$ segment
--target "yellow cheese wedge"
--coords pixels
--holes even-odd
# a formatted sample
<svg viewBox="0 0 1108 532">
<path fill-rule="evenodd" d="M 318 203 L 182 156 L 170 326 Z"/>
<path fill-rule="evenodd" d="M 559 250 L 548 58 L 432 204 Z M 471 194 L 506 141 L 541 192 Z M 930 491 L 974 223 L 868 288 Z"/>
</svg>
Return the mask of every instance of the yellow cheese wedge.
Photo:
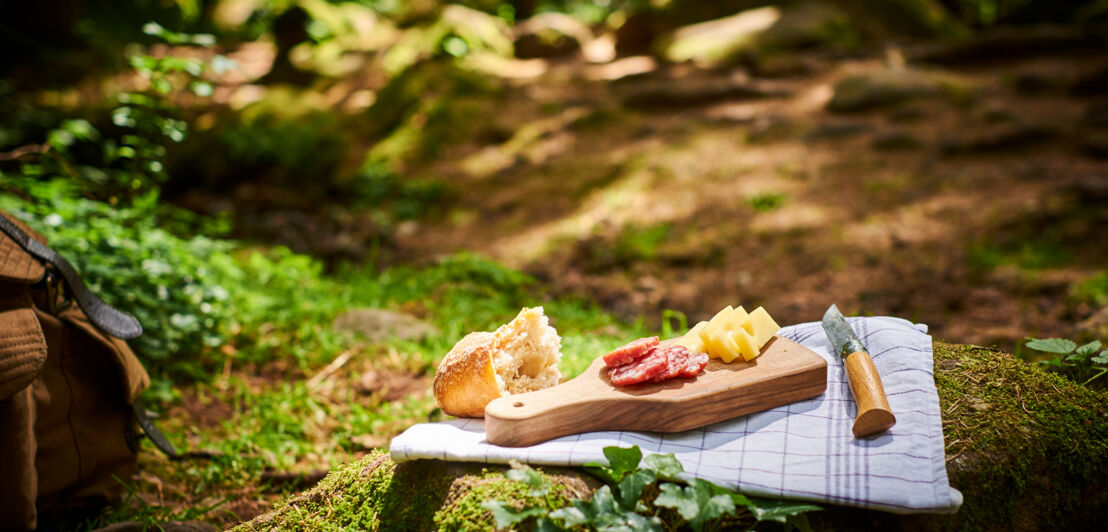
<svg viewBox="0 0 1108 532">
<path fill-rule="evenodd" d="M 760 347 L 757 343 L 755 338 L 750 335 L 744 328 L 741 328 L 731 333 L 731 338 L 738 347 L 744 360 L 748 361 L 752 360 L 758 356 L 760 352 Z"/>
<path fill-rule="evenodd" d="M 708 325 L 708 321 L 701 321 L 695 325 L 687 332 L 683 335 L 675 339 L 672 343 L 674 345 L 680 345 L 688 349 L 690 353 L 707 352 L 703 341 L 698 334 Z"/>
<path fill-rule="evenodd" d="M 674 340 L 674 344 L 684 346 L 690 350 L 707 352 L 711 358 L 719 358 L 725 362 L 730 362 L 741 356 L 744 360 L 749 361 L 759 356 L 761 349 L 778 331 L 780 327 L 762 306 L 749 313 L 741 306 L 734 308 L 727 306 L 706 322 L 700 322 L 684 335 Z"/>
<path fill-rule="evenodd" d="M 778 331 L 780 327 L 771 317 L 763 307 L 759 307 L 749 314 L 749 321 L 744 325 L 744 329 L 753 337 L 759 349 L 765 345 Z"/>
<path fill-rule="evenodd" d="M 724 363 L 730 363 L 741 355 L 741 351 L 739 347 L 732 338 L 731 336 L 725 333 L 712 334 L 706 344 L 710 357 L 720 358 Z"/>
<path fill-rule="evenodd" d="M 709 344 L 711 336 L 718 332 L 722 331 L 728 321 L 727 319 L 734 309 L 729 305 L 718 312 L 698 334 L 705 344 Z"/>
<path fill-rule="evenodd" d="M 731 332 L 736 331 L 743 327 L 743 324 L 748 321 L 749 315 L 741 305 L 732 311 L 727 317 L 725 324 L 725 330 Z"/>
</svg>

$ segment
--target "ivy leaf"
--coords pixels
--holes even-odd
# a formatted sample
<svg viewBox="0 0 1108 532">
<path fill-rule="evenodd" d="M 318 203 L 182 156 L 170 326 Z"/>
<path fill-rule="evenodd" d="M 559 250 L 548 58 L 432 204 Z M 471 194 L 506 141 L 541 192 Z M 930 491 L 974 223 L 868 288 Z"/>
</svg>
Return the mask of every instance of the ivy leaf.
<svg viewBox="0 0 1108 532">
<path fill-rule="evenodd" d="M 614 475 L 612 469 L 597 462 L 591 462 L 584 465 L 584 466 L 589 473 L 594 475 L 607 484 L 612 485 L 617 484 L 619 480 Z"/>
<path fill-rule="evenodd" d="M 597 523 L 596 527 L 599 532 L 660 532 L 663 530 L 661 520 L 654 516 L 648 517 L 635 513 L 631 512 L 618 515 L 606 516 Z"/>
<path fill-rule="evenodd" d="M 517 509 L 513 506 L 507 503 L 499 501 L 486 501 L 480 505 L 491 512 L 498 528 L 508 528 L 532 516 L 538 517 L 546 513 L 545 509 L 537 507 L 529 507 L 521 509 Z"/>
<path fill-rule="evenodd" d="M 1060 354 L 1067 354 L 1075 350 L 1077 346 L 1073 341 L 1066 339 L 1054 338 L 1048 339 L 1031 339 L 1025 343 L 1025 346 L 1031 349 L 1046 352 Z"/>
<path fill-rule="evenodd" d="M 662 531 L 662 522 L 656 517 L 646 517 L 636 513 L 627 511 L 619 504 L 613 495 L 610 486 L 606 485 L 595 491 L 592 498 L 588 501 L 572 500 L 573 509 L 564 508 L 550 513 L 551 517 L 561 518 L 567 527 L 591 523 L 596 530 L 610 532 Z"/>
<path fill-rule="evenodd" d="M 620 510 L 619 506 L 612 493 L 610 486 L 606 485 L 595 491 L 592 498 L 588 501 L 583 501 L 581 505 L 574 504 L 587 517 L 589 521 L 593 521 L 599 516 L 606 513 L 614 513 Z"/>
<path fill-rule="evenodd" d="M 566 528 L 561 527 L 555 523 L 548 517 L 541 516 L 536 520 L 534 530 L 537 532 L 556 532 L 564 530 Z"/>
<path fill-rule="evenodd" d="M 1092 358 L 1091 361 L 1100 364 L 1108 364 L 1108 350 L 1100 352 L 1097 356 Z"/>
<path fill-rule="evenodd" d="M 1103 346 L 1099 340 L 1095 340 L 1076 348 L 1076 353 L 1085 357 L 1091 355 Z"/>
<path fill-rule="evenodd" d="M 736 493 L 729 493 L 728 495 L 736 506 L 749 506 L 752 504 L 749 498 L 742 494 Z"/>
<path fill-rule="evenodd" d="M 616 446 L 604 447 L 603 451 L 609 463 L 591 462 L 584 464 L 589 472 L 599 477 L 608 484 L 615 485 L 629 472 L 636 470 L 642 456 L 641 451 L 636 445 L 629 448 L 623 448 Z"/>
<path fill-rule="evenodd" d="M 643 488 L 648 485 L 653 484 L 657 479 L 654 472 L 650 470 L 638 470 L 624 477 L 618 484 L 620 504 L 627 510 L 635 510 L 638 502 L 642 495 Z"/>
<path fill-rule="evenodd" d="M 815 532 L 809 523 L 807 514 L 801 513 L 802 514 L 791 515 L 786 518 L 786 526 L 790 525 L 801 532 Z"/>
<path fill-rule="evenodd" d="M 706 523 L 721 516 L 734 513 L 735 507 L 733 499 L 727 493 L 716 493 L 720 488 L 709 482 L 698 479 L 692 479 L 689 486 L 683 488 L 677 484 L 667 483 L 660 485 L 661 492 L 655 500 L 655 506 L 674 508 L 689 524 L 696 531 L 701 531 Z"/>
<path fill-rule="evenodd" d="M 821 507 L 807 503 L 801 502 L 755 498 L 749 498 L 750 503 L 747 507 L 758 521 L 763 521 L 765 520 L 786 523 L 788 517 L 811 511 L 818 511 L 823 509 Z"/>
<path fill-rule="evenodd" d="M 663 454 L 652 454 L 646 457 L 644 465 L 646 469 L 654 471 L 659 478 L 671 479 L 676 479 L 679 474 L 683 472 L 683 466 L 675 457 L 672 453 L 667 453 Z"/>
<path fill-rule="evenodd" d="M 543 496 L 547 494 L 550 488 L 550 483 L 543 475 L 534 469 L 526 465 L 518 464 L 513 464 L 513 468 L 505 473 L 507 479 L 526 483 L 530 488 L 530 495 L 537 497 Z"/>
<path fill-rule="evenodd" d="M 654 504 L 661 507 L 674 508 L 687 522 L 693 519 L 699 514 L 699 507 L 695 498 L 688 492 L 688 488 L 683 489 L 681 486 L 673 483 L 664 483 L 660 485 L 660 493 L 655 499 Z"/>
<path fill-rule="evenodd" d="M 582 510 L 576 506 L 568 506 L 551 511 L 548 518 L 560 520 L 567 529 L 588 523 L 589 519 Z M 573 503 L 582 502 L 575 500 Z"/>
<path fill-rule="evenodd" d="M 621 478 L 628 473 L 637 469 L 638 465 L 642 459 L 642 454 L 639 446 L 633 446 L 629 448 L 622 448 L 615 446 L 611 446 L 603 448 L 603 453 L 609 462 L 609 466 L 613 471 L 614 475 Z"/>
</svg>

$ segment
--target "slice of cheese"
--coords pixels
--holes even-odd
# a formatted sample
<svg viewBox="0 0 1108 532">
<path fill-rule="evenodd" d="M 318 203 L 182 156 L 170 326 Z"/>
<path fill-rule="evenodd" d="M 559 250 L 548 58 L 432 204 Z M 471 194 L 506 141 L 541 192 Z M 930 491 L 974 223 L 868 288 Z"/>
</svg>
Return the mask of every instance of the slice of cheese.
<svg viewBox="0 0 1108 532">
<path fill-rule="evenodd" d="M 720 358 L 724 363 L 729 363 L 741 356 L 741 350 L 729 334 L 725 333 L 717 333 L 710 336 L 706 344 L 708 351 L 710 357 Z"/>
<path fill-rule="evenodd" d="M 727 323 L 728 318 L 734 309 L 728 305 L 707 322 L 709 323 L 698 333 L 705 344 L 709 344 L 711 336 L 718 332 L 723 331 Z"/>
<path fill-rule="evenodd" d="M 709 323 L 706 321 L 701 321 L 695 325 L 687 332 L 683 335 L 673 340 L 672 345 L 680 345 L 688 349 L 690 353 L 697 353 L 706 352 L 706 348 L 699 334 Z"/>
<path fill-rule="evenodd" d="M 700 322 L 681 337 L 674 340 L 675 344 L 684 346 L 691 351 L 700 351 L 707 352 L 711 358 L 719 358 L 725 362 L 730 362 L 741 356 L 744 360 L 749 361 L 759 356 L 761 349 L 781 329 L 762 306 L 749 313 L 741 306 L 734 308 L 727 306 L 706 322 Z"/>
<path fill-rule="evenodd" d="M 760 347 L 757 343 L 756 339 L 752 336 L 743 328 L 739 328 L 738 330 L 731 333 L 731 338 L 738 347 L 744 360 L 748 361 L 752 360 L 758 356 L 760 352 Z"/>
<path fill-rule="evenodd" d="M 736 331 L 743 327 L 743 324 L 748 321 L 749 315 L 741 305 L 732 311 L 727 317 L 725 322 L 726 330 L 730 332 Z"/>
<path fill-rule="evenodd" d="M 759 307 L 749 314 L 749 321 L 744 325 L 744 329 L 753 337 L 759 349 L 765 345 L 781 328 L 772 318 L 763 307 Z"/>
</svg>

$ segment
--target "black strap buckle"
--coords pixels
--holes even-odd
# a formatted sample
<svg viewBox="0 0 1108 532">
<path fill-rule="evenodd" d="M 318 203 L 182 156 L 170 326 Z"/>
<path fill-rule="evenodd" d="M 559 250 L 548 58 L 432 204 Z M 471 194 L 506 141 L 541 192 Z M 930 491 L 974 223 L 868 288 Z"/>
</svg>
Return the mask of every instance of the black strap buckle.
<svg viewBox="0 0 1108 532">
<path fill-rule="evenodd" d="M 56 316 L 61 312 L 73 304 L 73 299 L 63 277 L 51 267 L 48 267 L 45 276 L 41 282 L 45 293 L 45 300 L 49 313 Z"/>
</svg>

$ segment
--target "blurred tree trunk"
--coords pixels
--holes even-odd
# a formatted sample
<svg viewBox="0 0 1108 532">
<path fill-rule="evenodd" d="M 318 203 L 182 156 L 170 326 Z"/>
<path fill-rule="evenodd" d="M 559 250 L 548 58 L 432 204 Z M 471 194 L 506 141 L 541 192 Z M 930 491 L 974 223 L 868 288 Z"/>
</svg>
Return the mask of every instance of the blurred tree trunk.
<svg viewBox="0 0 1108 532">
<path fill-rule="evenodd" d="M 513 0 L 511 3 L 515 11 L 515 16 L 516 20 L 523 20 L 529 18 L 534 15 L 535 5 L 536 4 L 535 0 Z"/>
</svg>

